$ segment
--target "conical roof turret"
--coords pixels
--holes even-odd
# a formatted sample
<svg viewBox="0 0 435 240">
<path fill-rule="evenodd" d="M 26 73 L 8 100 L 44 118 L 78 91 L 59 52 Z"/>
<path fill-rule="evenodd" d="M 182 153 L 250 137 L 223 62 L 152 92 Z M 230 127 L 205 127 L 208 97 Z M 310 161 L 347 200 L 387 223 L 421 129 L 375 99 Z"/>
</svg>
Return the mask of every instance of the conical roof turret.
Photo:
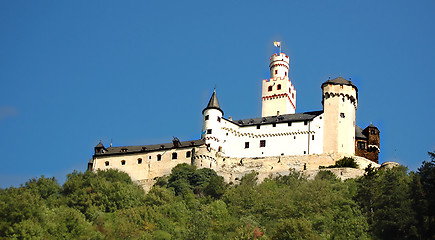
<svg viewBox="0 0 435 240">
<path fill-rule="evenodd" d="M 216 93 L 216 90 L 214 89 L 213 93 L 206 108 L 202 111 L 203 114 L 205 110 L 210 109 L 216 109 L 220 111 L 221 111 L 222 115 L 224 114 L 221 108 L 220 107 Z"/>
</svg>

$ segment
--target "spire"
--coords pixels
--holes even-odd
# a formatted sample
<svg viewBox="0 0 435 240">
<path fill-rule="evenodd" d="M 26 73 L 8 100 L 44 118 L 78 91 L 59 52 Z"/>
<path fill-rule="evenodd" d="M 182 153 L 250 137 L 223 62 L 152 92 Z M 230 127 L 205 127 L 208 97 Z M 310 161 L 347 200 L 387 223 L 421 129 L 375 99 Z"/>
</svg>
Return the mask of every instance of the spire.
<svg viewBox="0 0 435 240">
<path fill-rule="evenodd" d="M 214 89 L 213 93 L 206 108 L 204 109 L 202 113 L 204 113 L 205 110 L 210 109 L 216 109 L 220 111 L 221 111 L 221 112 L 223 116 L 223 112 L 220 107 L 217 97 L 216 93 L 216 89 Z"/>
</svg>

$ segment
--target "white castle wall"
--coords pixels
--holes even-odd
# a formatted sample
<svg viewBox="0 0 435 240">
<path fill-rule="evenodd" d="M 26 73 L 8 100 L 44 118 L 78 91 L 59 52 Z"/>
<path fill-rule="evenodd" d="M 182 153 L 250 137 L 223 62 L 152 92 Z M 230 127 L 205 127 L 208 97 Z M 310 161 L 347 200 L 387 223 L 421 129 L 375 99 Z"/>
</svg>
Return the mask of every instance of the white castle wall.
<svg viewBox="0 0 435 240">
<path fill-rule="evenodd" d="M 260 125 L 260 129 L 257 128 L 257 125 L 251 126 L 241 127 L 225 119 L 221 122 L 221 127 L 224 133 L 222 137 L 223 143 L 222 155 L 234 157 L 263 157 L 285 155 L 294 155 L 321 154 L 323 151 L 323 114 L 318 116 L 311 121 L 303 122 L 292 122 L 290 127 L 288 123 L 281 123 Z M 265 140 L 265 147 L 260 147 L 260 140 Z M 246 142 L 249 143 L 249 148 L 244 147 Z"/>
</svg>

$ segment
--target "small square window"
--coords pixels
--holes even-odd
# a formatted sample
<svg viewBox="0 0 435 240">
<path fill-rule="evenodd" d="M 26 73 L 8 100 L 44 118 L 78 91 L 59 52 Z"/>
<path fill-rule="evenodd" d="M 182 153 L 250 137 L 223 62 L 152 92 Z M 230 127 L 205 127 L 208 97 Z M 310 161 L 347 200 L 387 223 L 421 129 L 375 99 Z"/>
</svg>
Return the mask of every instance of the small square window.
<svg viewBox="0 0 435 240">
<path fill-rule="evenodd" d="M 148 159 L 151 159 L 153 157 L 149 156 Z"/>
<path fill-rule="evenodd" d="M 157 161 L 161 161 L 162 157 L 162 155 L 158 154 L 157 157 Z"/>
<path fill-rule="evenodd" d="M 245 148 L 249 148 L 249 142 L 245 142 Z"/>
<path fill-rule="evenodd" d="M 276 123 L 273 123 L 272 126 L 275 127 L 276 127 Z"/>
<path fill-rule="evenodd" d="M 172 154 L 172 159 L 177 159 L 177 154 L 178 153 L 174 152 Z"/>
<path fill-rule="evenodd" d="M 306 119 L 304 122 L 304 125 L 307 125 L 308 123 L 308 121 Z"/>
<path fill-rule="evenodd" d="M 304 151 L 304 154 L 306 154 L 306 151 Z"/>
<path fill-rule="evenodd" d="M 256 128 L 259 129 L 260 129 L 260 126 L 262 125 L 257 125 Z"/>
<path fill-rule="evenodd" d="M 266 145 L 266 140 L 260 140 L 260 147 L 265 147 Z"/>
<path fill-rule="evenodd" d="M 138 158 L 137 161 L 138 164 L 142 164 L 142 158 Z"/>
<path fill-rule="evenodd" d="M 125 165 L 126 163 L 125 159 L 124 161 L 123 159 L 121 162 L 121 165 Z"/>
<path fill-rule="evenodd" d="M 109 161 L 106 161 L 105 164 L 105 166 L 109 166 Z"/>
<path fill-rule="evenodd" d="M 191 153 L 192 152 L 188 151 L 186 153 L 186 158 L 187 158 L 191 157 Z"/>
<path fill-rule="evenodd" d="M 277 86 L 277 90 L 281 90 L 281 84 L 278 84 Z"/>
<path fill-rule="evenodd" d="M 340 117 L 343 118 L 345 118 L 345 114 L 344 113 L 340 113 Z"/>
<path fill-rule="evenodd" d="M 288 126 L 292 126 L 292 122 L 288 122 Z"/>
<path fill-rule="evenodd" d="M 209 115 L 206 115 L 205 118 L 205 120 L 209 120 Z"/>
<path fill-rule="evenodd" d="M 269 86 L 268 89 L 269 92 L 272 91 L 272 86 Z"/>
<path fill-rule="evenodd" d="M 212 129 L 207 129 L 207 134 L 211 134 L 212 133 Z"/>
</svg>

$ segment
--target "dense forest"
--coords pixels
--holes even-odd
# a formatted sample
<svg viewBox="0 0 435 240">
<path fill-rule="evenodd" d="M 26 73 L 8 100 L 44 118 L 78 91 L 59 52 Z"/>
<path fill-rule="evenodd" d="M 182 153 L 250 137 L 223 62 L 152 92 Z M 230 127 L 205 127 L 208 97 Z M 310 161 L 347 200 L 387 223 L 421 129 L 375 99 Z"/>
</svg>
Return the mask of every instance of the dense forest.
<svg viewBox="0 0 435 240">
<path fill-rule="evenodd" d="M 94 172 L 74 172 L 68 175 L 65 183 L 60 186 L 54 178 L 42 177 L 30 180 L 23 185 L 0 190 L 0 239 L 435 239 L 435 153 L 429 153 L 431 160 L 423 162 L 417 172 L 409 172 L 402 166 L 391 169 L 379 170 L 369 167 L 362 178 L 341 181 L 326 169 L 318 174 L 314 180 L 305 180 L 298 172 L 292 171 L 289 175 L 272 177 L 258 184 L 256 172 L 245 175 L 238 184 L 227 183 L 211 169 L 200 169 L 184 164 L 175 167 L 170 176 L 160 178 L 152 189 L 145 194 L 142 189 L 133 183 L 127 174 L 113 170 Z"/>
</svg>

